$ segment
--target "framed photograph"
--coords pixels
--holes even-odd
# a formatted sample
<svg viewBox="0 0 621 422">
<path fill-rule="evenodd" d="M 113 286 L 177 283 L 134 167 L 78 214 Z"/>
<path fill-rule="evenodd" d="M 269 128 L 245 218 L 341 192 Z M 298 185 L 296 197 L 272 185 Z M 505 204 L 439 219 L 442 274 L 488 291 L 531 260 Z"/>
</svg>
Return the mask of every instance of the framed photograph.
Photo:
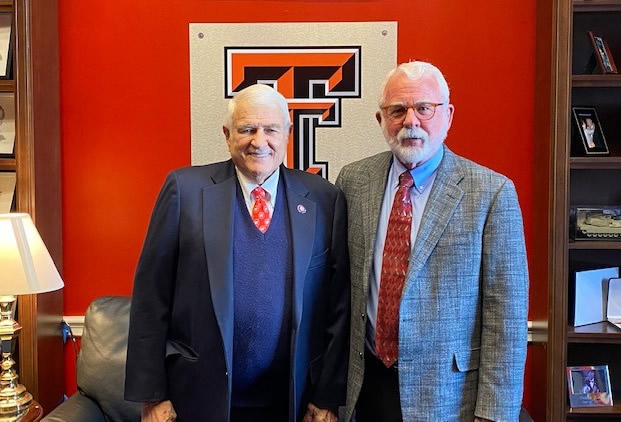
<svg viewBox="0 0 621 422">
<path fill-rule="evenodd" d="M 570 237 L 575 240 L 600 240 L 621 241 L 621 205 L 615 206 L 575 206 L 570 209 Z"/>
<path fill-rule="evenodd" d="M 14 155 L 15 133 L 16 129 L 15 124 L 15 108 L 14 93 L 0 93 L 0 156 L 10 156 Z"/>
<path fill-rule="evenodd" d="M 12 13 L 0 13 L 0 79 L 11 79 L 11 74 L 13 49 L 12 48 L 12 29 L 13 17 Z"/>
<path fill-rule="evenodd" d="M 598 366 L 574 366 L 566 368 L 568 385 L 570 405 L 572 408 L 577 407 L 612 406 L 613 402 L 608 368 L 607 364 Z"/>
<path fill-rule="evenodd" d="M 605 155 L 610 154 L 596 110 L 594 107 L 572 107 L 576 128 L 580 138 L 582 147 L 582 152 L 587 155 Z"/>
<path fill-rule="evenodd" d="M 0 172 L 0 213 L 10 213 L 13 207 L 15 190 L 16 184 L 16 172 Z"/>
<path fill-rule="evenodd" d="M 588 34 L 594 49 L 594 53 L 598 64 L 603 74 L 614 74 L 618 73 L 614 60 L 607 43 L 601 36 L 595 35 L 592 31 L 588 31 Z"/>
</svg>

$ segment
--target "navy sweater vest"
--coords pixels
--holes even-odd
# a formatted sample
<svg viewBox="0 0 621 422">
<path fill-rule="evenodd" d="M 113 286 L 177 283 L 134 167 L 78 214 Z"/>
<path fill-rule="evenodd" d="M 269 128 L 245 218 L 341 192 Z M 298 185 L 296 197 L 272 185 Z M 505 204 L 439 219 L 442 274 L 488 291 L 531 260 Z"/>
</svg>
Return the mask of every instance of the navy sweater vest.
<svg viewBox="0 0 621 422">
<path fill-rule="evenodd" d="M 260 407 L 272 405 L 276 402 L 288 402 L 289 393 L 292 275 L 291 230 L 282 181 L 279 181 L 277 199 L 269 228 L 265 234 L 261 233 L 252 221 L 238 185 L 234 220 L 233 239 L 234 327 L 233 344 L 232 405 L 240 407 Z"/>
</svg>

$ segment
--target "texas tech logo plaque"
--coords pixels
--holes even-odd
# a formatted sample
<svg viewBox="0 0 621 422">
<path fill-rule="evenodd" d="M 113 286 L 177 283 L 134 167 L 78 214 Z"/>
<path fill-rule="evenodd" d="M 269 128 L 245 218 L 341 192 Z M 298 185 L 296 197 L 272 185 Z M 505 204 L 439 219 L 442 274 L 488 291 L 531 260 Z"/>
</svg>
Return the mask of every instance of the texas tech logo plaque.
<svg viewBox="0 0 621 422">
<path fill-rule="evenodd" d="M 232 98 L 235 93 L 248 86 L 257 83 L 267 84 L 275 88 L 287 99 L 293 128 L 289 141 L 285 164 L 290 167 L 318 174 L 328 179 L 328 162 L 318 160 L 316 156 L 316 127 L 341 127 L 342 98 L 361 98 L 361 46 L 352 47 L 225 47 L 225 98 Z"/>
</svg>

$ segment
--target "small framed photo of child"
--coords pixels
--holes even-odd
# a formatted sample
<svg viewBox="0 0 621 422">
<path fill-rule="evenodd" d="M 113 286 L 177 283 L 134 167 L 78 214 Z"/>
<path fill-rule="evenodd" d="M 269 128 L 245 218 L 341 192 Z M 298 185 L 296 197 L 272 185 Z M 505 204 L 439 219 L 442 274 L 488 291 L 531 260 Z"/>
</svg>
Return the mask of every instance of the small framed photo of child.
<svg viewBox="0 0 621 422">
<path fill-rule="evenodd" d="M 608 366 L 606 365 L 598 366 L 574 366 L 566 368 L 569 393 L 570 406 L 573 408 L 578 407 L 609 406 L 613 405 Z"/>
<path fill-rule="evenodd" d="M 581 147 L 581 153 L 585 155 L 608 155 L 609 151 L 595 107 L 572 107 L 573 114 L 577 131 L 579 135 Z"/>
</svg>

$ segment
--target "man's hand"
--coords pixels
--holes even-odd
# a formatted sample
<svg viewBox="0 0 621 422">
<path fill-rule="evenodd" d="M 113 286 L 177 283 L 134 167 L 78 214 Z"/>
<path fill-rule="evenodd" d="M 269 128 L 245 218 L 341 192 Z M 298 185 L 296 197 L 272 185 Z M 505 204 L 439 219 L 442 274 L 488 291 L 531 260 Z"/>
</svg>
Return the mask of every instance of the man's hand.
<svg viewBox="0 0 621 422">
<path fill-rule="evenodd" d="M 487 419 L 483 419 L 481 418 L 475 417 L 474 422 L 494 422 L 492 421 Z"/>
<path fill-rule="evenodd" d="M 170 400 L 158 402 L 152 403 L 143 403 L 141 413 L 141 422 L 175 422 L 177 416 L 172 404 Z"/>
<path fill-rule="evenodd" d="M 311 402 L 308 405 L 307 411 L 304 417 L 303 422 L 337 422 L 338 418 L 331 410 L 327 409 L 321 409 L 315 406 Z"/>
</svg>

